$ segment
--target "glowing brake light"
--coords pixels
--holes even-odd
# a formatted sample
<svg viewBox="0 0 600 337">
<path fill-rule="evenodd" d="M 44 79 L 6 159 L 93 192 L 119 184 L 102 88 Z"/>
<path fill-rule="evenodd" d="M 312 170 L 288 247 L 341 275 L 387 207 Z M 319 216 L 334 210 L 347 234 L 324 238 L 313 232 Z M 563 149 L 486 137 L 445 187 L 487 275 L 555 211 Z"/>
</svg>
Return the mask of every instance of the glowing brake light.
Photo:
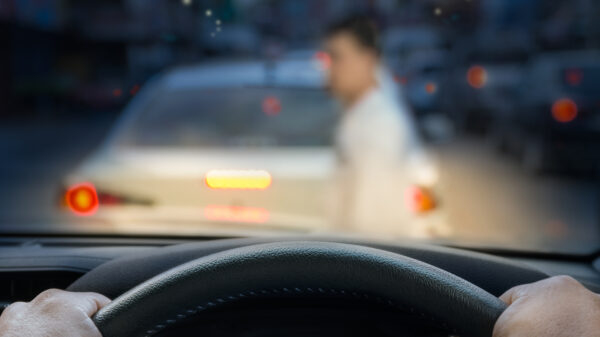
<svg viewBox="0 0 600 337">
<path fill-rule="evenodd" d="M 565 76 L 565 81 L 571 86 L 576 86 L 580 85 L 583 79 L 584 75 L 583 71 L 575 68 L 576 69 L 570 69 L 566 71 Z"/>
<path fill-rule="evenodd" d="M 477 65 L 470 67 L 467 73 L 467 81 L 469 85 L 476 89 L 481 89 L 487 84 L 488 76 L 487 72 L 484 67 Z"/>
<path fill-rule="evenodd" d="M 434 94 L 437 90 L 437 85 L 433 82 L 429 82 L 425 84 L 425 89 L 428 94 Z"/>
<path fill-rule="evenodd" d="M 553 104 L 552 109 L 552 115 L 555 120 L 562 123 L 567 123 L 573 121 L 577 116 L 578 112 L 578 108 L 576 104 L 573 100 L 566 98 L 557 101 Z"/>
<path fill-rule="evenodd" d="M 272 177 L 267 171 L 261 170 L 210 170 L 205 177 L 205 182 L 208 187 L 212 189 L 230 189 L 253 190 L 263 190 L 268 188 L 272 182 Z"/>
<path fill-rule="evenodd" d="M 435 201 L 431 193 L 427 189 L 416 186 L 413 186 L 408 188 L 405 192 L 405 197 L 406 205 L 411 212 L 418 214 L 422 214 L 432 210 L 436 207 Z"/>
<path fill-rule="evenodd" d="M 260 208 L 233 206 L 210 205 L 204 208 L 204 215 L 206 219 L 217 221 L 237 222 L 258 223 L 265 223 L 269 218 L 269 213 L 267 210 Z"/>
<path fill-rule="evenodd" d="M 89 216 L 94 214 L 97 210 L 99 206 L 98 196 L 95 187 L 90 183 L 79 183 L 68 188 L 65 194 L 65 202 L 69 209 L 74 213 L 81 216 Z"/>
<path fill-rule="evenodd" d="M 264 99 L 262 105 L 263 112 L 268 116 L 274 116 L 279 115 L 282 109 L 281 103 L 278 98 L 273 96 L 269 96 Z"/>
</svg>

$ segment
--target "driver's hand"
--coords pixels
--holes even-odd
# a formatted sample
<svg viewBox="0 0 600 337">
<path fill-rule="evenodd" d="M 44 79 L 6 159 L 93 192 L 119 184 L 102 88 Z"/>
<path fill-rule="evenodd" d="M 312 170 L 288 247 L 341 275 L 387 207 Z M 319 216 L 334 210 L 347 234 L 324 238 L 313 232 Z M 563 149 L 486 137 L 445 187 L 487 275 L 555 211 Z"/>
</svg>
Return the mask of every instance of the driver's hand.
<svg viewBox="0 0 600 337">
<path fill-rule="evenodd" d="M 6 308 L 0 318 L 0 337 L 101 337 L 100 333 L 90 318 L 101 308 L 109 303 L 109 299 L 99 294 L 91 293 L 72 293 L 60 290 L 52 289 L 39 294 L 35 299 L 28 303 L 20 302 L 15 303 Z"/>
<path fill-rule="evenodd" d="M 570 337 L 574 336 L 583 337 L 600 337 L 600 296 L 588 290 L 573 278 L 566 276 L 558 276 L 534 283 L 515 287 L 504 294 L 499 298 L 508 304 L 508 308 L 500 317 L 496 323 L 493 337 Z"/>
</svg>

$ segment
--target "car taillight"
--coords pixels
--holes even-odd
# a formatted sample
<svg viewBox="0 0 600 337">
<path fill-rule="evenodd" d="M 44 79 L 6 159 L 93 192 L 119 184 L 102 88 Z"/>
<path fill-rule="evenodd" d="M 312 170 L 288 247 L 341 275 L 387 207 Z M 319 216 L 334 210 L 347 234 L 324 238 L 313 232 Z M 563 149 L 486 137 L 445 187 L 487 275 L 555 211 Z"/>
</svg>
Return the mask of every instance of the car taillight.
<svg viewBox="0 0 600 337">
<path fill-rule="evenodd" d="M 437 87 L 436 83 L 432 82 L 429 82 L 425 84 L 425 91 L 429 94 L 435 94 L 437 91 Z"/>
<path fill-rule="evenodd" d="M 407 208 L 412 212 L 416 214 L 422 214 L 432 210 L 436 208 L 436 203 L 434 198 L 431 192 L 427 189 L 422 187 L 416 186 L 410 186 L 405 192 L 405 200 Z"/>
<path fill-rule="evenodd" d="M 474 89 L 479 89 L 483 88 L 486 84 L 488 79 L 488 74 L 484 67 L 476 65 L 469 68 L 467 72 L 467 81 L 471 87 L 476 88 Z"/>
<path fill-rule="evenodd" d="M 552 115 L 555 120 L 562 123 L 567 123 L 573 121 L 577 117 L 578 113 L 578 108 L 576 104 L 573 100 L 566 98 L 557 100 L 552 107 Z"/>
<path fill-rule="evenodd" d="M 272 182 L 272 177 L 267 171 L 261 170 L 210 170 L 205 177 L 205 182 L 208 187 L 212 189 L 230 189 L 253 190 L 263 190 L 268 188 Z"/>
<path fill-rule="evenodd" d="M 273 96 L 268 96 L 263 100 L 262 107 L 264 114 L 268 116 L 275 116 L 279 115 L 282 109 L 281 103 L 279 99 L 277 97 Z"/>
<path fill-rule="evenodd" d="M 565 80 L 569 86 L 578 86 L 582 83 L 584 75 L 583 71 L 580 69 L 575 68 L 571 69 L 568 69 L 565 73 Z"/>
<path fill-rule="evenodd" d="M 90 183 L 81 183 L 70 186 L 65 193 L 65 202 L 70 211 L 81 216 L 86 216 L 93 215 L 97 210 L 99 206 L 99 199 L 94 185 Z"/>
</svg>

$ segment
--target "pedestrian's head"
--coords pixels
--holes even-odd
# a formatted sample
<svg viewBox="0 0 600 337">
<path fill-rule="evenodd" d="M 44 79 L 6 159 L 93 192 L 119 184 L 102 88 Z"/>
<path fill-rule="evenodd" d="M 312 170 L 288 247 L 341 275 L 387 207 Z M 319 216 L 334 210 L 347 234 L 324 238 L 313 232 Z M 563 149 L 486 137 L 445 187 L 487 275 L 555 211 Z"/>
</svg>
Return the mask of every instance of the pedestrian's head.
<svg viewBox="0 0 600 337">
<path fill-rule="evenodd" d="M 379 33 L 374 22 L 365 16 L 352 16 L 332 25 L 328 30 L 325 37 L 325 47 L 331 58 L 328 81 L 329 87 L 333 94 L 344 101 L 351 102 L 376 83 L 376 72 L 379 61 L 380 53 Z"/>
</svg>

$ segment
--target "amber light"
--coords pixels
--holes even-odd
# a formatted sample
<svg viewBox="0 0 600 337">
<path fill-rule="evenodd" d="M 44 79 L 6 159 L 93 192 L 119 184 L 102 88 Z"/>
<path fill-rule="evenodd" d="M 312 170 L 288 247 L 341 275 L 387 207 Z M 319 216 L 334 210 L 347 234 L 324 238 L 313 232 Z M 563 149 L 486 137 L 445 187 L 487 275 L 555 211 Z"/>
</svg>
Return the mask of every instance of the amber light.
<svg viewBox="0 0 600 337">
<path fill-rule="evenodd" d="M 212 170 L 207 173 L 205 177 L 205 182 L 208 187 L 212 189 L 230 189 L 253 190 L 263 190 L 268 188 L 272 182 L 272 177 L 267 171 L 261 170 Z"/>
<path fill-rule="evenodd" d="M 437 86 L 436 84 L 432 82 L 429 82 L 425 85 L 425 89 L 428 94 L 434 94 L 437 90 Z"/>
<path fill-rule="evenodd" d="M 255 223 L 264 223 L 268 221 L 269 217 L 269 212 L 263 208 L 259 208 L 235 206 L 210 205 L 204 208 L 204 217 L 209 220 L 232 222 Z"/>
<path fill-rule="evenodd" d="M 488 79 L 488 74 L 484 67 L 477 65 L 470 67 L 467 73 L 467 80 L 470 86 L 476 89 L 480 89 L 484 87 L 487 83 Z"/>
<path fill-rule="evenodd" d="M 553 104 L 552 109 L 552 115 L 555 120 L 562 123 L 567 123 L 573 121 L 577 116 L 578 112 L 578 108 L 575 102 L 568 98 L 564 98 L 557 101 Z"/>
<path fill-rule="evenodd" d="M 424 188 L 417 186 L 412 186 L 407 189 L 405 193 L 405 197 L 406 205 L 411 212 L 418 214 L 422 214 L 432 210 L 436 208 L 436 203 L 434 198 L 431 192 Z"/>
<path fill-rule="evenodd" d="M 99 204 L 98 196 L 94 185 L 90 183 L 79 183 L 68 188 L 65 194 L 65 202 L 68 208 L 77 215 L 84 216 L 88 216 L 92 215 L 97 211 Z"/>
</svg>

